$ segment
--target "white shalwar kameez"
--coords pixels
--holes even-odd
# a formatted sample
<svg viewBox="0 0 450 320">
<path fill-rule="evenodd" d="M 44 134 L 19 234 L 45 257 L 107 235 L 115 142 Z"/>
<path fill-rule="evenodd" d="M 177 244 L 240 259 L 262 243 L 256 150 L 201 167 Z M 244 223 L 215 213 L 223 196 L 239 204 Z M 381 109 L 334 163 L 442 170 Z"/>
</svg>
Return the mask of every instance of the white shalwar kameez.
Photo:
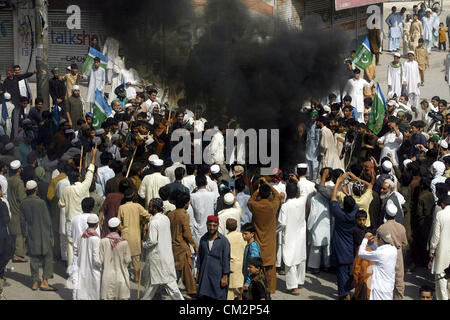
<svg viewBox="0 0 450 320">
<path fill-rule="evenodd" d="M 449 92 L 450 90 L 450 54 L 447 54 L 444 64 L 445 68 L 445 75 L 447 78 L 447 83 L 449 87 Z"/>
<path fill-rule="evenodd" d="M 170 179 L 158 172 L 145 176 L 142 182 L 138 191 L 138 195 L 145 200 L 146 206 L 147 208 L 151 199 L 155 198 L 159 198 L 159 189 L 170 183 Z"/>
<path fill-rule="evenodd" d="M 4 125 L 6 135 L 11 136 L 12 124 L 12 115 L 13 111 L 15 108 L 14 104 L 10 101 L 6 101 L 7 114 L 7 118 L 5 121 L 2 116 L 1 118 L 0 116 L 0 124 L 3 125 Z"/>
<path fill-rule="evenodd" d="M 107 37 L 103 48 L 103 52 L 102 52 L 107 58 L 108 56 L 108 61 L 106 69 L 107 73 L 107 79 L 108 83 L 111 83 L 113 73 L 114 63 L 117 56 L 118 58 L 120 44 L 117 40 L 111 37 Z M 113 86 L 112 90 L 113 92 L 115 88 Z"/>
<path fill-rule="evenodd" d="M 76 278 L 74 283 L 75 285 L 73 295 L 74 300 L 100 300 L 101 272 L 102 262 L 99 254 L 100 238 L 96 236 L 92 236 L 84 238 L 82 236 L 77 243 L 74 243 L 74 257 L 76 257 L 78 265 L 77 274 L 73 276 Z"/>
<path fill-rule="evenodd" d="M 282 252 L 283 252 L 282 248 L 283 236 L 283 232 L 279 230 L 277 230 L 277 241 L 276 262 L 276 268 L 277 268 L 281 267 L 282 257 Z M 271 184 L 272 186 L 279 194 L 284 193 L 284 197 L 282 200 L 284 201 L 286 194 L 286 184 L 282 181 L 276 184 Z"/>
<path fill-rule="evenodd" d="M 123 69 L 122 72 L 123 82 L 125 83 L 126 97 L 128 100 L 136 98 L 137 94 L 136 90 L 136 86 L 139 82 L 139 76 L 136 70 L 132 68 L 128 69 L 130 70 Z M 131 83 L 128 86 L 127 83 Z"/>
<path fill-rule="evenodd" d="M 397 138 L 395 131 L 391 131 L 382 136 L 378 141 L 382 143 L 383 143 L 384 147 L 381 149 L 380 160 L 389 155 L 386 154 L 390 153 L 394 161 L 394 163 L 393 164 L 398 166 L 399 164 L 397 155 L 397 151 L 401 146 L 403 142 L 403 136 L 402 132 Z"/>
<path fill-rule="evenodd" d="M 146 259 L 143 271 L 143 274 L 146 280 L 144 281 L 145 291 L 142 300 L 151 300 L 157 292 L 161 285 L 173 300 L 184 300 L 184 299 L 178 287 L 172 248 L 172 240 L 170 226 L 170 222 L 167 216 L 160 213 L 153 215 L 149 223 L 148 239 L 143 244 L 143 248 L 147 250 Z"/>
<path fill-rule="evenodd" d="M 423 37 L 425 46 L 427 49 L 429 54 L 430 52 L 431 54 L 431 50 L 433 42 L 433 30 L 434 20 L 432 16 L 428 17 L 424 16 L 422 20 L 423 30 Z"/>
<path fill-rule="evenodd" d="M 397 248 L 390 244 L 385 244 L 378 247 L 373 246 L 369 247 L 374 251 L 367 251 L 366 248 L 368 243 L 368 239 L 364 238 L 359 248 L 358 253 L 359 257 L 374 262 L 372 270 L 373 272 L 370 285 L 370 300 L 393 300 L 393 292 L 395 284 L 395 268 L 397 260 Z"/>
<path fill-rule="evenodd" d="M 402 83 L 406 81 L 406 91 L 408 95 L 409 101 L 412 107 L 415 107 L 416 109 L 420 108 L 419 104 L 420 94 L 420 88 L 421 80 L 417 61 L 408 61 L 410 60 L 404 62 L 403 66 L 403 70 Z"/>
<path fill-rule="evenodd" d="M 389 28 L 389 42 L 388 51 L 396 51 L 400 46 L 400 41 L 402 34 L 401 26 L 399 24 L 399 20 L 398 13 L 391 13 L 387 18 L 385 22 L 388 24 Z"/>
<path fill-rule="evenodd" d="M 373 79 L 369 84 L 365 79 L 361 78 L 357 80 L 356 77 L 348 80 L 343 93 L 344 98 L 347 95 L 351 96 L 352 100 L 352 105 L 356 108 L 358 115 L 358 122 L 364 123 L 364 99 L 363 88 L 372 88 L 374 84 Z"/>
<path fill-rule="evenodd" d="M 321 258 L 321 254 L 323 259 L 323 263 L 326 268 L 330 267 L 330 250 L 331 228 L 330 220 L 329 201 L 323 197 L 319 192 L 318 194 L 311 198 L 310 207 L 310 211 L 307 222 L 307 229 L 311 235 L 311 243 L 308 263 L 308 267 L 316 269 L 320 269 Z"/>
<path fill-rule="evenodd" d="M 93 66 L 88 72 L 86 76 L 90 78 L 89 81 L 88 94 L 86 102 L 93 104 L 95 101 L 96 90 L 99 90 L 102 94 L 103 97 L 104 88 L 106 80 L 105 70 L 104 69 L 100 67 L 97 69 Z"/>
<path fill-rule="evenodd" d="M 216 194 L 205 189 L 200 189 L 196 192 L 191 194 L 190 208 L 192 206 L 193 220 L 193 225 L 191 229 L 193 238 L 196 244 L 198 245 L 201 238 L 207 231 L 207 226 L 206 224 L 208 216 L 213 214 L 215 211 L 217 199 Z"/>
<path fill-rule="evenodd" d="M 402 64 L 395 65 L 395 67 L 391 62 L 388 66 L 388 86 L 390 86 L 390 88 L 388 92 L 388 96 L 390 93 L 394 93 L 399 97 L 400 97 L 402 92 L 402 73 L 403 69 Z"/>
<path fill-rule="evenodd" d="M 65 207 L 60 208 L 60 223 L 59 230 L 60 240 L 61 254 L 61 258 L 64 262 L 68 260 L 67 245 L 66 224 L 66 220 Z M 65 178 L 61 180 L 57 183 L 56 190 L 56 195 L 57 199 L 60 199 L 63 193 L 64 189 L 68 186 L 70 186 L 70 182 L 67 176 Z M 70 268 L 70 266 L 68 266 L 68 271 Z"/>
<path fill-rule="evenodd" d="M 125 57 L 123 57 L 117 56 L 114 61 L 113 70 L 112 80 L 111 83 L 111 93 L 109 97 L 110 99 L 110 104 L 117 96 L 114 92 L 116 88 L 122 84 L 123 84 L 123 78 L 122 71 L 125 70 Z"/>
<path fill-rule="evenodd" d="M 301 197 L 287 200 L 281 207 L 278 220 L 280 228 L 283 230 L 282 242 L 283 254 L 283 260 L 285 265 L 286 279 L 286 286 L 288 290 L 296 289 L 300 285 L 304 285 L 306 268 L 306 227 L 305 216 L 307 197 L 302 195 Z"/>
<path fill-rule="evenodd" d="M 436 12 L 433 12 L 431 16 L 433 20 L 433 30 L 434 28 L 433 37 L 432 46 L 436 48 L 438 48 L 439 42 L 439 29 L 440 19 L 439 15 L 436 14 Z"/>
</svg>

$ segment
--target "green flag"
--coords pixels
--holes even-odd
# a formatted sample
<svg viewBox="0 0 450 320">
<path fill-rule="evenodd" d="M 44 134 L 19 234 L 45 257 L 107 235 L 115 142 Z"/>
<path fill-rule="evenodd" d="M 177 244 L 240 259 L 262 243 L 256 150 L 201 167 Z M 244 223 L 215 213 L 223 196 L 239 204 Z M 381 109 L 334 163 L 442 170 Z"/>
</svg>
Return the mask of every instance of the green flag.
<svg viewBox="0 0 450 320">
<path fill-rule="evenodd" d="M 365 69 L 371 65 L 372 63 L 372 56 L 370 46 L 370 44 L 368 39 L 367 36 L 365 40 L 355 54 L 353 61 L 354 64 L 363 69 Z"/>
<path fill-rule="evenodd" d="M 102 93 L 98 90 L 96 90 L 95 103 L 94 101 L 93 112 L 94 117 L 93 124 L 94 129 L 100 129 L 103 123 L 107 118 L 107 117 L 111 115 L 112 111 L 111 109 L 103 97 Z"/>
<path fill-rule="evenodd" d="M 377 82 L 377 89 L 375 94 L 371 111 L 369 115 L 368 128 L 376 134 L 378 134 L 382 129 L 385 116 L 386 108 L 386 102 L 381 90 L 380 86 Z"/>
<path fill-rule="evenodd" d="M 83 65 L 82 70 L 82 72 L 85 76 L 92 67 L 94 63 L 94 58 L 98 57 L 99 59 L 100 57 L 100 67 L 104 69 L 106 69 L 107 64 L 109 59 L 94 48 L 90 47 L 89 49 L 89 53 Z"/>
</svg>

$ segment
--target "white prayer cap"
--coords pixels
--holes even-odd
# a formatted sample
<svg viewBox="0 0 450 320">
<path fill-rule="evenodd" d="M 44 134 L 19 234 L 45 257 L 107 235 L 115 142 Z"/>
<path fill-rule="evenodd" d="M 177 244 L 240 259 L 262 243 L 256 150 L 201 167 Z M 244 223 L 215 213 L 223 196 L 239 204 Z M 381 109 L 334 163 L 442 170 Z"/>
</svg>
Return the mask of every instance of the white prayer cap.
<svg viewBox="0 0 450 320">
<path fill-rule="evenodd" d="M 389 171 L 392 170 L 393 166 L 391 162 L 388 160 L 387 160 L 382 163 L 382 167 L 385 171 Z"/>
<path fill-rule="evenodd" d="M 414 162 L 410 159 L 407 159 L 403 161 L 403 165 L 405 168 L 408 164 Z"/>
<path fill-rule="evenodd" d="M 443 148 L 441 149 L 446 149 L 444 150 L 448 149 L 448 144 L 445 140 L 441 140 L 438 142 L 438 146 L 439 145 Z"/>
<path fill-rule="evenodd" d="M 227 193 L 226 195 L 225 193 L 224 199 L 224 203 L 227 205 L 232 205 L 234 202 L 234 195 L 231 193 Z"/>
<path fill-rule="evenodd" d="M 401 58 L 401 57 L 400 53 L 395 53 L 394 56 L 395 57 Z"/>
<path fill-rule="evenodd" d="M 11 99 L 11 95 L 7 92 L 3 94 L 5 95 L 4 96 L 6 100 L 10 100 Z"/>
<path fill-rule="evenodd" d="M 115 228 L 119 226 L 120 224 L 120 219 L 116 218 L 118 217 L 115 217 L 111 218 L 108 222 L 108 226 L 111 228 Z"/>
<path fill-rule="evenodd" d="M 155 140 L 151 137 L 150 137 L 146 140 L 145 145 L 147 146 L 151 145 L 154 141 Z"/>
<path fill-rule="evenodd" d="M 415 55 L 415 52 L 413 51 L 408 51 L 408 56 L 410 54 Z"/>
<path fill-rule="evenodd" d="M 101 135 L 105 133 L 105 130 L 103 128 L 99 128 L 101 129 L 96 130 L 95 134 L 97 135 Z"/>
<path fill-rule="evenodd" d="M 125 105 L 125 109 L 126 108 L 134 106 L 130 103 L 129 103 Z"/>
<path fill-rule="evenodd" d="M 387 104 L 390 106 L 397 106 L 397 102 L 394 100 L 390 100 L 390 102 L 389 100 Z"/>
<path fill-rule="evenodd" d="M 301 163 L 297 165 L 297 168 L 306 169 L 308 168 L 308 165 L 305 163 Z"/>
<path fill-rule="evenodd" d="M 14 147 L 14 143 L 11 142 L 5 145 L 5 149 L 6 151 L 10 151 L 10 150 L 14 149 L 15 145 Z"/>
<path fill-rule="evenodd" d="M 153 165 L 159 167 L 163 166 L 164 162 L 163 160 L 159 159 L 155 160 L 152 162 Z"/>
<path fill-rule="evenodd" d="M 71 70 L 71 66 L 69 66 L 65 69 L 70 70 Z"/>
<path fill-rule="evenodd" d="M 329 113 L 331 112 L 331 108 L 327 105 L 323 106 L 323 108 L 324 112 Z"/>
<path fill-rule="evenodd" d="M 67 129 L 66 131 L 65 129 L 65 134 L 71 134 L 76 132 L 72 129 Z"/>
<path fill-rule="evenodd" d="M 397 207 L 392 203 L 389 203 L 386 207 L 386 213 L 391 217 L 395 217 L 398 211 Z"/>
<path fill-rule="evenodd" d="M 97 215 L 95 214 L 89 214 L 89 215 L 87 219 L 87 223 L 92 224 L 98 223 L 99 220 Z"/>
<path fill-rule="evenodd" d="M 153 163 L 154 161 L 159 159 L 158 155 L 154 154 L 153 154 L 149 156 L 148 161 L 149 163 Z"/>
<path fill-rule="evenodd" d="M 427 8 L 425 12 L 431 12 L 433 11 L 429 8 Z"/>
<path fill-rule="evenodd" d="M 78 85 L 74 85 L 72 88 L 72 91 L 79 90 L 80 90 L 80 87 Z"/>
<path fill-rule="evenodd" d="M 11 162 L 10 165 L 10 166 L 12 170 L 16 170 L 20 168 L 21 166 L 21 162 L 19 160 L 15 160 Z"/>
<path fill-rule="evenodd" d="M 395 184 L 392 180 L 388 179 L 387 179 L 383 181 L 383 183 L 387 183 L 391 188 L 394 188 Z"/>
<path fill-rule="evenodd" d="M 445 164 L 441 161 L 436 161 L 432 164 L 433 174 L 435 175 L 437 174 L 442 176 L 445 171 Z"/>
<path fill-rule="evenodd" d="M 212 174 L 216 174 L 220 172 L 220 168 L 219 166 L 215 164 L 216 165 L 212 165 L 210 168 L 210 170 Z"/>
<path fill-rule="evenodd" d="M 36 188 L 37 188 L 37 184 L 36 181 L 32 180 L 31 180 L 27 182 L 26 185 L 26 190 L 32 190 Z"/>
</svg>

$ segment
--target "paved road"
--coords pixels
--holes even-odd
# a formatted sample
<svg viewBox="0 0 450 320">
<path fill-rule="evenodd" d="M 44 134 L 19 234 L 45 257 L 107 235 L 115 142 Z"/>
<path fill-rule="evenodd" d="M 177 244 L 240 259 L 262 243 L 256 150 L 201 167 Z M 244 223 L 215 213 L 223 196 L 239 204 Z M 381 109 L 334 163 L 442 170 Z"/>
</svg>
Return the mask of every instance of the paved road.
<svg viewBox="0 0 450 320">
<path fill-rule="evenodd" d="M 6 275 L 7 285 L 4 289 L 4 294 L 8 300 L 72 300 L 72 291 L 65 287 L 66 278 L 64 274 L 65 269 L 61 263 L 54 263 L 54 278 L 48 282 L 58 290 L 55 292 L 31 291 L 30 263 L 9 263 Z M 300 290 L 300 296 L 294 296 L 288 293 L 285 286 L 285 277 L 278 275 L 277 286 L 277 291 L 272 297 L 273 300 L 337 300 L 337 294 L 336 275 L 322 272 L 316 276 L 307 272 L 304 288 Z M 418 293 L 418 288 L 424 284 L 433 285 L 430 274 L 423 269 L 419 269 L 413 274 L 407 273 L 405 276 L 405 300 L 412 300 L 417 299 Z M 132 282 L 131 289 L 131 299 L 137 300 L 137 284 Z M 162 296 L 158 298 L 165 299 L 168 297 Z"/>
</svg>

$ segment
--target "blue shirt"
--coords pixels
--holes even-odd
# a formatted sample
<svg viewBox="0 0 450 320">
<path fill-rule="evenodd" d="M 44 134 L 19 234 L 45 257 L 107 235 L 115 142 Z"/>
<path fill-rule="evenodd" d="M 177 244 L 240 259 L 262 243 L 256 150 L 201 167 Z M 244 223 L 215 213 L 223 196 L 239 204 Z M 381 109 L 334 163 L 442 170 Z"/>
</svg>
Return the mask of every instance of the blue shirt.
<svg viewBox="0 0 450 320">
<path fill-rule="evenodd" d="M 331 259 L 334 266 L 348 264 L 352 264 L 354 259 L 353 234 L 356 224 L 356 214 L 359 209 L 359 206 L 355 204 L 354 210 L 350 213 L 346 213 L 340 206 L 336 200 L 330 202 L 330 210 L 331 214 L 334 218 L 334 230 L 331 242 Z"/>
<path fill-rule="evenodd" d="M 260 248 L 259 244 L 255 241 L 254 240 L 251 244 L 246 246 L 244 252 L 243 267 L 242 271 L 244 276 L 245 283 L 246 285 L 250 285 L 251 280 L 247 268 L 248 268 L 248 264 L 247 263 L 249 258 L 260 257 Z"/>
<path fill-rule="evenodd" d="M 223 235 L 219 233 L 217 238 L 214 241 L 210 251 L 208 244 L 209 242 L 209 235 L 207 233 L 201 237 L 199 244 L 199 248 L 196 266 L 200 271 L 199 276 L 198 296 L 206 296 L 213 299 L 220 300 L 227 300 L 228 285 L 222 289 L 221 284 L 221 279 L 224 274 L 230 274 L 230 244 L 227 238 Z"/>
</svg>

